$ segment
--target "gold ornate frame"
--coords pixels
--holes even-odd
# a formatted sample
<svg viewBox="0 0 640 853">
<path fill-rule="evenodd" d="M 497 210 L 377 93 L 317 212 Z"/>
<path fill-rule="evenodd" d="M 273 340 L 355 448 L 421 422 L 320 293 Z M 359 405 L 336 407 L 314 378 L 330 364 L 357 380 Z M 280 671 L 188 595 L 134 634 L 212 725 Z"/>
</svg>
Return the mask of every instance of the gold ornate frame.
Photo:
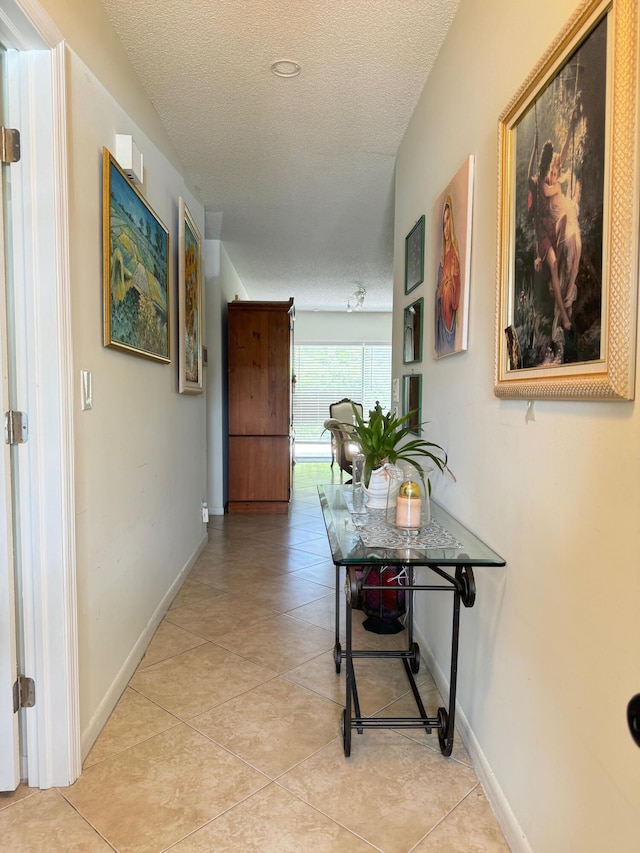
<svg viewBox="0 0 640 853">
<path fill-rule="evenodd" d="M 107 149 L 103 149 L 103 346 L 119 349 L 130 354 L 169 363 L 170 359 L 169 250 L 169 232 L 142 195 L 125 174 Z"/>
<path fill-rule="evenodd" d="M 638 163 L 637 140 L 638 104 L 638 8 L 636 0 L 584 0 L 499 118 L 499 163 L 495 394 L 503 398 L 596 400 L 634 400 L 638 257 Z M 607 76 L 602 251 L 602 297 L 600 358 L 568 364 L 515 367 L 507 333 L 514 312 L 515 188 L 516 127 L 538 96 L 557 76 L 570 57 L 606 16 L 607 20 Z"/>
</svg>

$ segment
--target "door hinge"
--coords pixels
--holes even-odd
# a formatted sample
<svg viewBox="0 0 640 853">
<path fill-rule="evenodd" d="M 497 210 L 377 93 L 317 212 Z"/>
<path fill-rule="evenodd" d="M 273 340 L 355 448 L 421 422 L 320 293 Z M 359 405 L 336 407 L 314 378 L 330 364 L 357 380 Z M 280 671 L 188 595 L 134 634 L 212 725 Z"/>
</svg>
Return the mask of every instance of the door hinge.
<svg viewBox="0 0 640 853">
<path fill-rule="evenodd" d="M 20 161 L 20 132 L 16 129 L 0 127 L 0 162 L 9 164 Z"/>
<path fill-rule="evenodd" d="M 19 676 L 13 687 L 14 709 L 14 714 L 21 708 L 30 708 L 35 706 L 35 683 L 33 679 L 25 676 Z"/>
<path fill-rule="evenodd" d="M 28 439 L 28 420 L 26 412 L 14 411 L 9 411 L 5 413 L 5 444 L 14 445 L 26 443 Z"/>
</svg>

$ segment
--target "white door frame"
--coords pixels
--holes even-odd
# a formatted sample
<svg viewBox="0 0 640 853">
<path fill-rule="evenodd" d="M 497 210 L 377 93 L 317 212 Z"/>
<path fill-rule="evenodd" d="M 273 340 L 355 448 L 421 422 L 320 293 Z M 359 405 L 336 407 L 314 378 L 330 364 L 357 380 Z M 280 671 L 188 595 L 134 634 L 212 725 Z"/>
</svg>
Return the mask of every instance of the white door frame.
<svg viewBox="0 0 640 853">
<path fill-rule="evenodd" d="M 71 785 L 81 773 L 76 604 L 76 584 L 71 297 L 67 171 L 67 133 L 65 44 L 48 17 L 34 0 L 3 0 L 0 29 L 4 41 L 11 38 L 8 67 L 9 84 L 8 105 L 9 124 L 21 131 L 21 160 L 11 166 L 12 206 L 12 245 L 15 300 L 17 408 L 29 414 L 29 441 L 19 448 L 19 477 L 17 551 L 21 566 L 22 641 L 25 674 L 35 680 L 36 706 L 22 711 L 22 728 L 27 750 L 26 776 L 29 786 L 44 788 Z"/>
<path fill-rule="evenodd" d="M 11 448 L 4 441 L 0 450 L 0 757 L 0 791 L 14 791 L 20 782 L 20 764 L 18 716 L 14 710 L 13 689 L 17 673 L 17 636 L 15 620 L 16 600 L 15 596 L 14 573 L 13 508 L 11 471 Z M 11 408 L 10 370 L 7 313 L 7 295 L 4 212 L 5 193 L 5 167 L 0 167 L 0 398 L 3 413 Z M 3 47 L 2 52 L 2 84 L 4 93 L 5 71 Z M 4 94 L 0 98 L 4 101 Z"/>
</svg>

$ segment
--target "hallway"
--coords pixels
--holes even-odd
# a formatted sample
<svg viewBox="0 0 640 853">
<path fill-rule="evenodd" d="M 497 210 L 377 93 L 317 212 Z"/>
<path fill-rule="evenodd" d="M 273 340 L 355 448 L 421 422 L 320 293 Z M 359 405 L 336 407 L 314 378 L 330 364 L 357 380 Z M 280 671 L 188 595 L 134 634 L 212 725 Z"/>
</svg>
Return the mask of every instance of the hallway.
<svg viewBox="0 0 640 853">
<path fill-rule="evenodd" d="M 440 755 L 437 735 L 409 729 L 400 732 L 371 729 L 353 737 L 351 758 L 344 759 L 339 722 L 344 699 L 344 671 L 337 677 L 333 661 L 334 566 L 331 562 L 315 484 L 331 478 L 328 462 L 299 462 L 295 467 L 293 498 L 288 516 L 228 516 L 210 518 L 208 543 L 156 633 L 133 678 L 85 762 L 83 776 L 70 788 L 39 791 L 22 787 L 12 794 L 0 794 L 0 850 L 60 852 L 195 853 L 234 851 L 313 852 L 462 853 L 509 850 L 458 735 L 451 759 Z M 364 714 L 412 713 L 413 698 L 398 660 L 359 660 L 358 685 Z M 354 645 L 406 644 L 403 635 L 381 637 L 363 630 L 355 613 Z M 429 714 L 443 702 L 424 665 L 417 678 Z"/>
</svg>

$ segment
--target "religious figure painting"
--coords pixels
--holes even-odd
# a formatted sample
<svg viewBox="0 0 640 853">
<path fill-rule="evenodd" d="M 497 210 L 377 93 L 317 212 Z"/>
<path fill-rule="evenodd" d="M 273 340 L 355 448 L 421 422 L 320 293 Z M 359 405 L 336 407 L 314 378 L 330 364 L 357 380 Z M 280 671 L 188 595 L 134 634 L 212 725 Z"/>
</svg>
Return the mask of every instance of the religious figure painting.
<svg viewBox="0 0 640 853">
<path fill-rule="evenodd" d="M 521 355 L 511 369 L 531 368 L 543 365 L 561 365 L 599 359 L 601 351 L 602 281 L 602 253 L 606 95 L 607 17 L 597 25 L 533 102 L 518 124 L 516 136 L 515 231 L 513 297 L 514 312 L 513 324 Z"/>
<path fill-rule="evenodd" d="M 437 359 L 466 350 L 468 338 L 469 292 L 473 195 L 474 157 L 470 155 L 436 201 L 435 210 L 435 257 L 437 261 L 434 307 L 434 355 Z"/>
<path fill-rule="evenodd" d="M 200 233 L 184 199 L 179 197 L 179 255 L 178 276 L 179 356 L 178 360 L 179 378 L 179 393 L 188 394 L 199 394 L 203 392 L 203 343 L 202 339 L 203 321 L 202 262 L 201 238 Z"/>
<path fill-rule="evenodd" d="M 631 0 L 584 0 L 499 119 L 499 223 L 496 395 L 532 399 L 633 399 L 634 392 L 638 219 L 633 187 L 637 186 L 637 28 L 627 22 L 637 19 L 637 5 Z"/>
</svg>

